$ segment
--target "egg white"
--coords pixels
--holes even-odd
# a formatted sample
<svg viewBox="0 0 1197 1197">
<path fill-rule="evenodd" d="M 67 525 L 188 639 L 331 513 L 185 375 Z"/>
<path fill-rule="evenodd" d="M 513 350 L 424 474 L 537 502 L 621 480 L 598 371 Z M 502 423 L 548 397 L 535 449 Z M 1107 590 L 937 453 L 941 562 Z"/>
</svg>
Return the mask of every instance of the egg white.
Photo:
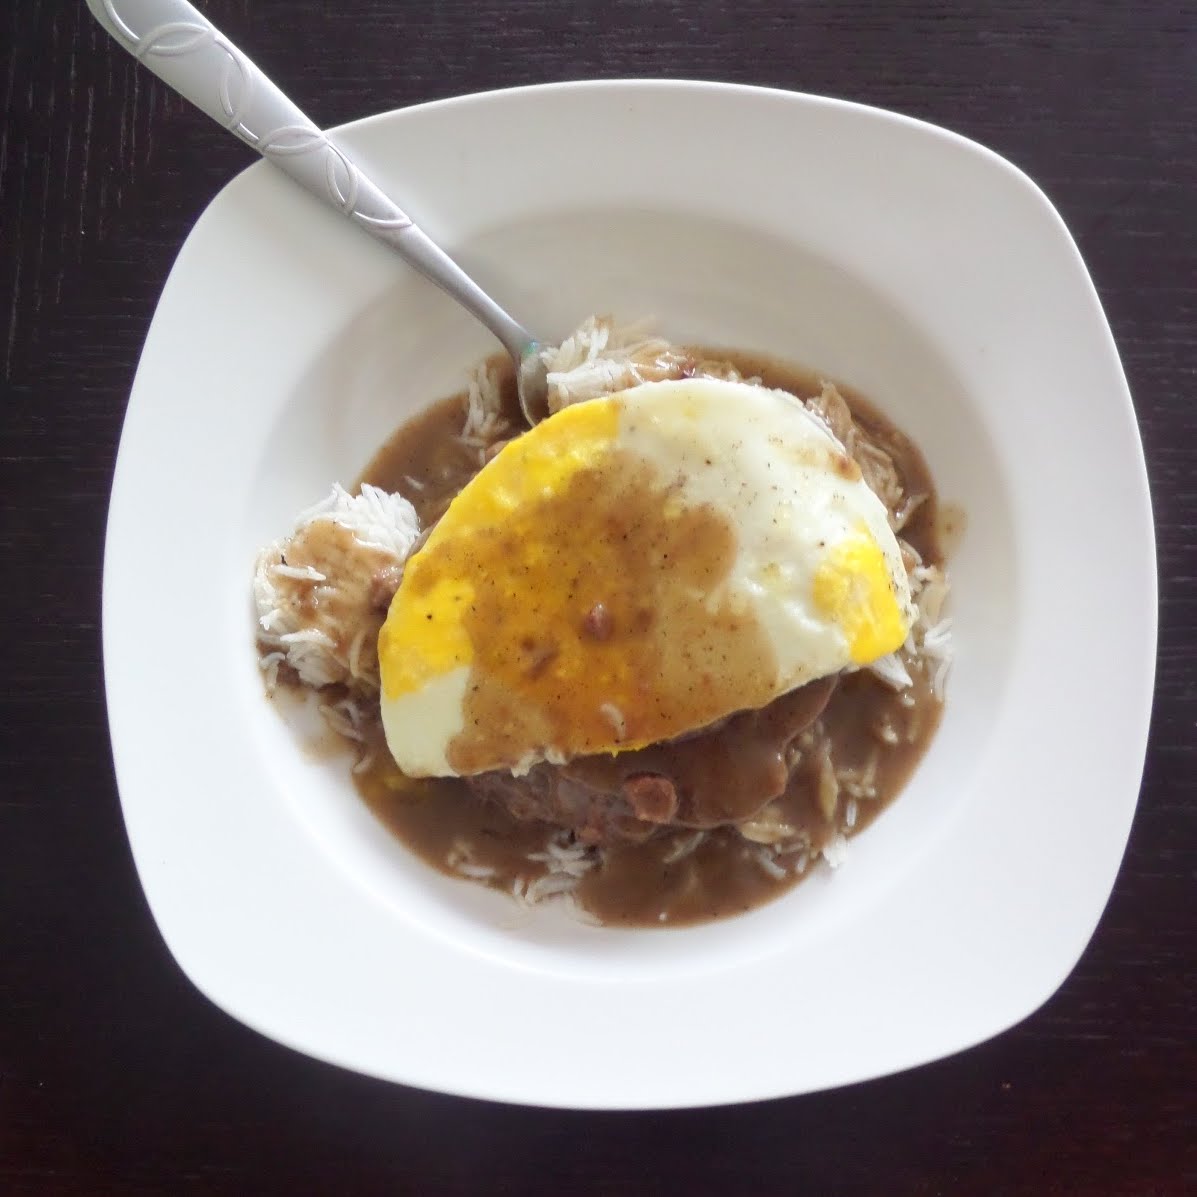
<svg viewBox="0 0 1197 1197">
<path fill-rule="evenodd" d="M 661 477 L 678 481 L 680 501 L 692 506 L 708 504 L 727 515 L 738 531 L 736 562 L 725 585 L 768 630 L 779 664 L 779 694 L 854 664 L 843 627 L 830 619 L 814 600 L 816 574 L 831 558 L 835 549 L 866 531 L 880 549 L 907 627 L 914 615 L 907 575 L 885 506 L 861 478 L 847 479 L 835 468 L 846 452 L 821 419 L 788 393 L 751 384 L 699 379 L 648 384 L 624 393 L 628 404 L 621 415 L 618 444 L 653 461 Z"/>
<path fill-rule="evenodd" d="M 778 665 L 770 686 L 775 695 L 863 662 L 855 658 L 842 615 L 818 600 L 818 579 L 835 565 L 845 546 L 871 541 L 884 560 L 884 580 L 901 614 L 903 638 L 914 616 L 909 584 L 884 505 L 866 485 L 827 426 L 790 394 L 749 384 L 699 379 L 652 383 L 590 402 L 612 404 L 619 414 L 612 446 L 650 463 L 662 487 L 669 487 L 667 503 L 714 509 L 737 531 L 732 570 L 708 593 L 691 596 L 711 609 L 729 602 L 769 637 Z M 388 743 L 400 767 L 412 775 L 454 775 L 446 754 L 464 726 L 464 703 L 471 667 L 460 665 L 428 678 L 416 690 L 387 696 L 387 661 L 383 660 L 382 712 Z M 511 745 L 502 766 L 520 771 L 540 759 L 563 759 L 571 754 L 567 745 Z M 486 487 L 493 461 L 469 485 Z M 619 751 L 616 731 L 600 751 Z M 537 432 L 551 437 L 553 416 Z M 695 729 L 678 727 L 674 735 Z"/>
</svg>

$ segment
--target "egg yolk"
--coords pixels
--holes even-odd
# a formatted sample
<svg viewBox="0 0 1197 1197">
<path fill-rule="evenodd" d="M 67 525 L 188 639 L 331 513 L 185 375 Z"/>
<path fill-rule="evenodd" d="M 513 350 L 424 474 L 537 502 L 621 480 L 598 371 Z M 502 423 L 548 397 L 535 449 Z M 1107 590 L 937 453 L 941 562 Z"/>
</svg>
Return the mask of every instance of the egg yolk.
<svg viewBox="0 0 1197 1197">
<path fill-rule="evenodd" d="M 866 665 L 895 650 L 904 642 L 907 633 L 906 624 L 884 556 L 872 536 L 862 529 L 860 534 L 835 545 L 816 571 L 813 584 L 813 596 L 817 609 L 831 621 L 837 623 L 845 635 L 852 660 L 856 665 Z"/>
<path fill-rule="evenodd" d="M 469 484 L 454 501 L 425 546 L 407 564 L 403 584 L 380 635 L 379 653 L 386 698 L 393 699 L 421 688 L 428 680 L 474 662 L 474 647 L 463 618 L 475 599 L 475 587 L 462 575 L 480 572 L 492 580 L 502 565 L 494 553 L 495 543 L 485 544 L 486 529 L 511 528 L 514 514 L 523 510 L 522 524 L 527 524 L 529 511 L 540 508 L 578 471 L 596 463 L 614 441 L 618 428 L 618 413 L 608 404 L 585 404 L 559 412 L 552 425 L 562 436 L 526 435 L 504 448 L 487 473 L 487 485 Z M 524 542 L 525 567 L 545 564 L 545 530 L 531 528 L 532 537 Z M 520 598 L 514 578 L 509 585 L 513 601 Z M 467 552 L 453 552 L 464 544 L 469 537 Z M 458 569 L 447 568 L 455 559 Z"/>
</svg>

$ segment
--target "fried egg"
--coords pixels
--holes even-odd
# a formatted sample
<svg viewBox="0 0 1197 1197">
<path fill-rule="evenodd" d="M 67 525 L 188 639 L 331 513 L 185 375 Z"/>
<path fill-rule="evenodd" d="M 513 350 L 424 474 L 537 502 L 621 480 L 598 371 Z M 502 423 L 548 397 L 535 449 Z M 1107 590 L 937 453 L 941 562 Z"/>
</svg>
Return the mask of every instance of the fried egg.
<svg viewBox="0 0 1197 1197">
<path fill-rule="evenodd" d="M 760 708 L 785 692 L 840 670 L 867 665 L 902 645 L 914 618 L 909 583 L 885 507 L 862 480 L 859 468 L 821 420 L 786 392 L 743 383 L 696 379 L 651 383 L 565 408 L 506 445 L 460 492 L 407 565 L 379 637 L 382 713 L 388 746 L 408 776 L 468 775 L 498 768 L 521 774 L 538 761 L 629 750 L 692 732 L 740 710 Z"/>
</svg>

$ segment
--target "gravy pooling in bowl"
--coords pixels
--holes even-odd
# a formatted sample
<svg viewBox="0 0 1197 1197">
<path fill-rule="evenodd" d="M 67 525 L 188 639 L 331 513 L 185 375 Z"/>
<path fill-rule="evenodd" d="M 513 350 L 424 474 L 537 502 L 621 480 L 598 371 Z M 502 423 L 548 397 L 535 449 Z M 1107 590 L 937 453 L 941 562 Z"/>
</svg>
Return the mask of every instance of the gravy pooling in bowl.
<svg viewBox="0 0 1197 1197">
<path fill-rule="evenodd" d="M 376 716 L 356 728 L 362 748 L 354 783 L 376 816 L 431 866 L 531 901 L 562 894 L 593 919 L 612 925 L 685 925 L 740 913 L 776 896 L 805 876 L 821 857 L 837 864 L 847 838 L 868 825 L 902 788 L 933 736 L 941 714 L 941 662 L 923 651 L 903 653 L 907 683 L 899 688 L 870 668 L 839 674 L 663 746 L 533 767 L 524 778 L 498 772 L 460 778 L 408 778 L 393 763 Z M 692 350 L 685 354 L 700 372 L 711 361 L 725 364 L 733 373 L 814 402 L 892 513 L 913 578 L 938 584 L 956 516 L 941 510 L 930 474 L 916 446 L 864 398 L 843 388 L 826 388 L 818 375 L 774 360 L 723 350 Z M 499 386 L 502 417 L 493 434 L 462 438 L 466 392 L 442 401 L 404 425 L 376 455 L 358 481 L 407 496 L 427 530 L 501 442 L 520 428 L 513 376 L 505 360 L 489 363 Z M 940 595 L 926 622 L 938 623 Z M 762 806 L 761 794 L 779 795 Z"/>
</svg>

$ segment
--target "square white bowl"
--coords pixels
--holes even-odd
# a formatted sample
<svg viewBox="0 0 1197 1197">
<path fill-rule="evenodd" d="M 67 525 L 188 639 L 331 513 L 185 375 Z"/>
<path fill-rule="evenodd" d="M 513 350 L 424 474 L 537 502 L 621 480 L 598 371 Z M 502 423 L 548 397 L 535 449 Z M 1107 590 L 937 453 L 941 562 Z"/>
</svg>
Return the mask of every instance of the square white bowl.
<svg viewBox="0 0 1197 1197">
<path fill-rule="evenodd" d="M 944 497 L 966 508 L 969 530 L 953 563 L 956 660 L 942 729 L 905 793 L 856 841 L 846 865 L 741 918 L 692 929 L 626 931 L 584 927 L 434 873 L 388 835 L 355 796 L 343 761 L 312 756 L 264 696 L 254 657 L 248 583 L 255 552 L 336 481 L 350 482 L 384 438 L 414 410 L 461 387 L 465 369 L 495 346 L 442 294 L 263 164 L 248 169 L 211 203 L 180 252 L 150 329 L 125 421 L 109 518 L 104 581 L 104 663 L 117 778 L 136 864 L 159 930 L 187 976 L 227 1012 L 284 1044 L 364 1073 L 456 1094 L 588 1109 L 695 1106 L 795 1094 L 888 1073 L 954 1052 L 1003 1030 L 1042 1004 L 1076 963 L 1106 903 L 1125 844 L 1140 782 L 1153 679 L 1156 616 L 1154 542 L 1144 463 L 1129 395 L 1107 324 L 1077 249 L 1048 200 L 1021 172 L 987 150 L 942 130 L 875 109 L 798 94 L 713 84 L 642 81 L 570 84 L 471 96 L 378 116 L 339 130 L 345 145 L 485 287 L 545 338 L 562 336 L 590 312 L 659 317 L 662 332 L 680 340 L 771 352 L 861 388 L 922 446 Z"/>
</svg>

